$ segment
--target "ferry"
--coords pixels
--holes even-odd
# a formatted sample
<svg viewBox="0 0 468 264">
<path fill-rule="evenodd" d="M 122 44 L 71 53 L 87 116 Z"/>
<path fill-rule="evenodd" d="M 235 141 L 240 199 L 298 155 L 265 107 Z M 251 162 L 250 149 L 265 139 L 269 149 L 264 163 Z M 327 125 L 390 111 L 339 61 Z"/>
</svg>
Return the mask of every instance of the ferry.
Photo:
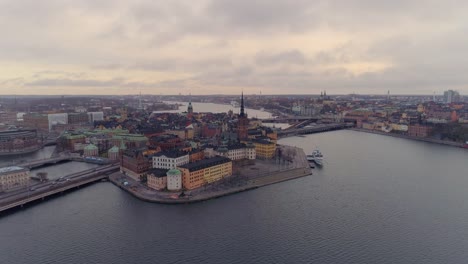
<svg viewBox="0 0 468 264">
<path fill-rule="evenodd" d="M 240 107 L 239 106 L 239 103 L 236 101 L 231 101 L 231 105 L 236 108 Z"/>
<path fill-rule="evenodd" d="M 319 149 L 315 149 L 312 153 L 306 156 L 306 157 L 309 162 L 313 162 L 319 166 L 322 166 L 323 164 L 323 156 Z"/>
</svg>

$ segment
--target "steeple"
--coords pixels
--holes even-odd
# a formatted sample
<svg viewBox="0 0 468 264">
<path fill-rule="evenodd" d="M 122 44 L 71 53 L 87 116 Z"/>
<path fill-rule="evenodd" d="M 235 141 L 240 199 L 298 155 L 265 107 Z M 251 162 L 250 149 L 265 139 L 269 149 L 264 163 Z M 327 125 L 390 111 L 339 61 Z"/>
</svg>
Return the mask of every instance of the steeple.
<svg viewBox="0 0 468 264">
<path fill-rule="evenodd" d="M 242 91 L 241 98 L 241 103 L 240 116 L 243 117 L 245 116 L 244 107 L 244 100 L 243 93 Z"/>
<path fill-rule="evenodd" d="M 187 112 L 191 114 L 192 112 L 193 114 L 193 109 L 191 97 L 191 92 L 189 95 L 189 102 L 187 110 Z"/>
</svg>

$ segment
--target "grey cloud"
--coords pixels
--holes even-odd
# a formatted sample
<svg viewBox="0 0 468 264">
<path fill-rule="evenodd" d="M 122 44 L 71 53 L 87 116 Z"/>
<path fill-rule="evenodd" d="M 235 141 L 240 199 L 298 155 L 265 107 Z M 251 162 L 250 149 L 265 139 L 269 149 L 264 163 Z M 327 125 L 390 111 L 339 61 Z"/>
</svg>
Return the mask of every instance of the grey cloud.
<svg viewBox="0 0 468 264">
<path fill-rule="evenodd" d="M 281 64 L 297 64 L 302 65 L 308 62 L 306 57 L 301 51 L 297 50 L 290 50 L 288 51 L 272 54 L 270 54 L 264 51 L 257 54 L 255 60 L 258 65 L 263 66 Z"/>
<path fill-rule="evenodd" d="M 38 86 L 57 87 L 61 87 L 59 86 L 66 87 L 111 87 L 120 86 L 126 83 L 124 81 L 122 78 L 115 78 L 110 80 L 106 80 L 82 79 L 77 80 L 64 78 L 62 79 L 42 79 L 31 82 L 24 84 L 27 86 Z"/>
</svg>

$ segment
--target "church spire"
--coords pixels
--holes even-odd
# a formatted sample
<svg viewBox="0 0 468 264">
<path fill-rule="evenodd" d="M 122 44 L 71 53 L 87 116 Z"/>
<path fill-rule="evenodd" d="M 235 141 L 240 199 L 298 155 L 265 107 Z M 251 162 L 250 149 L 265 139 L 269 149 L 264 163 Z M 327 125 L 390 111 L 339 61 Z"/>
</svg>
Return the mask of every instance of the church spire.
<svg viewBox="0 0 468 264">
<path fill-rule="evenodd" d="M 191 115 L 193 112 L 192 100 L 191 93 L 189 95 L 189 103 L 188 105 L 187 112 Z"/>
<path fill-rule="evenodd" d="M 241 98 L 241 103 L 240 116 L 243 116 L 241 117 L 245 116 L 244 107 L 244 100 L 243 93 L 242 91 Z"/>
</svg>

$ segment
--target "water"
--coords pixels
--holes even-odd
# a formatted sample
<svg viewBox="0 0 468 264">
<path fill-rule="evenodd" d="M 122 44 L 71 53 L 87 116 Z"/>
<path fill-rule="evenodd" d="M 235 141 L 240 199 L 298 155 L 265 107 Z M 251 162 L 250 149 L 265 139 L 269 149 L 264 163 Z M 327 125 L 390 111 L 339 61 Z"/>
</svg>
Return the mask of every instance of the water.
<svg viewBox="0 0 468 264">
<path fill-rule="evenodd" d="M 226 104 L 226 105 L 222 104 L 208 103 L 202 103 L 192 102 L 194 112 L 202 112 L 223 113 L 227 113 L 230 109 L 235 113 L 239 113 L 240 109 L 239 107 L 236 108 L 231 105 Z M 264 111 L 247 108 L 245 110 L 249 117 L 250 118 L 256 118 L 263 119 L 272 117 L 271 113 Z M 188 102 L 167 102 L 165 103 L 173 104 L 177 103 L 182 105 L 178 110 L 156 111 L 157 112 L 169 112 L 178 113 L 183 112 L 187 110 Z"/>
<path fill-rule="evenodd" d="M 191 205 L 170 206 L 147 203 L 134 198 L 109 183 L 99 183 L 15 212 L 0 218 L 0 263 L 266 263 L 468 263 L 468 197 L 467 150 L 421 142 L 351 131 L 336 131 L 302 137 L 285 138 L 280 142 L 303 147 L 308 152 L 319 146 L 326 159 L 323 169 L 314 171 L 314 175 L 222 198 Z"/>
<path fill-rule="evenodd" d="M 35 169 L 31 170 L 31 175 L 36 175 L 37 172 L 47 172 L 49 181 L 50 180 L 54 180 L 67 175 L 94 168 L 98 167 L 100 165 L 81 162 L 71 161 L 72 162 L 67 162 Z"/>
<path fill-rule="evenodd" d="M 32 160 L 45 159 L 51 157 L 55 149 L 55 146 L 47 146 L 35 152 L 27 154 L 22 155 L 6 156 L 0 156 L 0 167 L 9 166 L 15 163 L 20 162 L 26 160 Z"/>
</svg>

